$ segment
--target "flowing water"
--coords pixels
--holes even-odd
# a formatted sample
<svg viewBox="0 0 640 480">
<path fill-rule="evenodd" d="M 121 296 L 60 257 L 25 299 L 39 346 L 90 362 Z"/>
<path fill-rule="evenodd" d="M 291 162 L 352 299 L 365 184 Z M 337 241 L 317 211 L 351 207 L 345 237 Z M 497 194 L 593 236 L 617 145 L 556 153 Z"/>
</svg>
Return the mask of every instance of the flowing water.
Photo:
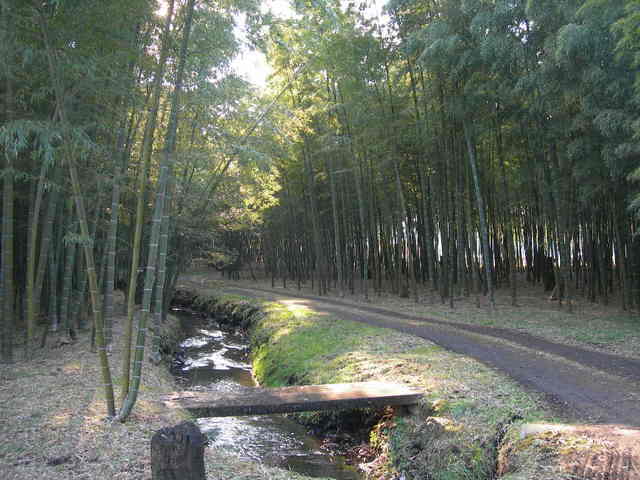
<svg viewBox="0 0 640 480">
<path fill-rule="evenodd" d="M 261 415 L 257 416 L 206 418 L 197 419 L 200 429 L 208 436 L 213 447 L 223 449 L 244 459 L 289 469 L 313 477 L 330 477 L 340 480 L 356 480 L 362 478 L 353 467 L 345 464 L 343 457 L 333 455 L 321 449 L 320 441 L 307 433 L 304 427 L 281 415 Z M 251 372 L 248 342 L 243 335 L 219 328 L 213 319 L 204 319 L 185 311 L 172 312 L 180 318 L 185 340 L 180 344 L 185 354 L 174 366 L 173 371 L 185 388 L 230 392 L 255 385 Z"/>
</svg>

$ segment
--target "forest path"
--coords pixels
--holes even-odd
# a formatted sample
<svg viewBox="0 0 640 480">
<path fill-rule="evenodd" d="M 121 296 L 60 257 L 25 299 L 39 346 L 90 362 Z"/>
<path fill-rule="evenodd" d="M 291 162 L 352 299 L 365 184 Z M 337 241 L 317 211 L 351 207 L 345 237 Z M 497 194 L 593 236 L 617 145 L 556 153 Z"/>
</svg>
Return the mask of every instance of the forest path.
<svg viewBox="0 0 640 480">
<path fill-rule="evenodd" d="M 267 299 L 306 307 L 320 314 L 329 314 L 342 319 L 356 321 L 379 327 L 389 328 L 429 340 L 449 350 L 472 357 L 507 374 L 525 387 L 544 394 L 560 415 L 569 419 L 589 423 L 616 424 L 640 427 L 640 361 L 632 359 L 556 343 L 514 330 L 499 328 L 455 323 L 397 312 L 383 308 L 351 303 L 328 297 L 319 297 L 235 284 L 229 281 L 221 287 L 224 293 Z M 178 288 L 194 288 L 201 292 L 208 290 L 199 282 L 191 279 L 187 275 L 181 278 Z M 218 287 L 211 291 L 221 291 Z"/>
</svg>

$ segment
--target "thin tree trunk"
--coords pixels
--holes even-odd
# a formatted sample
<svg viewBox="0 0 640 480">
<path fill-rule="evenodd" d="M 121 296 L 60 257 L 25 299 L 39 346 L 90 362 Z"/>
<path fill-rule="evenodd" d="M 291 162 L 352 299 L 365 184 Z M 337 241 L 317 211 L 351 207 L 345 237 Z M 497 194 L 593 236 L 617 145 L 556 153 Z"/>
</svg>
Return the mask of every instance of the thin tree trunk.
<svg viewBox="0 0 640 480">
<path fill-rule="evenodd" d="M 76 241 L 67 238 L 65 252 L 65 262 L 62 299 L 61 304 L 61 320 L 65 332 L 71 340 L 75 338 L 75 333 L 73 323 L 71 322 L 70 307 L 72 283 L 76 260 Z M 72 218 L 73 210 L 73 204 L 71 203 L 68 208 L 69 214 L 69 218 Z M 74 226 L 69 229 L 69 234 L 74 234 L 76 230 Z"/>
<path fill-rule="evenodd" d="M 127 318 L 124 331 L 123 348 L 121 402 L 127 397 L 130 382 L 131 358 L 131 348 L 135 311 L 135 301 L 138 282 L 138 271 L 140 263 L 142 236 L 142 232 L 144 221 L 145 189 L 147 180 L 147 174 L 153 148 L 153 140 L 157 122 L 157 116 L 160 102 L 162 83 L 169 50 L 169 35 L 174 9 L 174 0 L 170 0 L 163 30 L 162 46 L 157 70 L 154 79 L 152 100 L 144 133 L 137 187 L 137 196 L 134 237 L 131 249 L 131 258 L 130 275 L 128 284 L 127 305 Z"/>
<path fill-rule="evenodd" d="M 615 200 L 616 196 L 614 193 L 614 200 L 612 203 L 613 210 L 612 214 L 614 235 L 616 246 L 615 250 L 616 262 L 620 277 L 621 305 L 622 309 L 626 310 L 632 307 L 629 294 L 627 270 L 627 263 L 625 253 L 625 246 L 623 242 L 623 236 L 621 232 L 624 227 L 621 225 L 620 214 L 616 212 L 624 211 L 622 208 L 616 208 L 617 203 Z"/>
<path fill-rule="evenodd" d="M 106 276 L 104 288 L 105 336 L 105 340 L 109 349 L 113 339 L 114 294 L 115 278 L 116 249 L 120 198 L 120 184 L 121 168 L 118 160 L 116 160 L 116 166 L 114 174 L 109 227 L 105 248 L 106 254 Z"/>
<path fill-rule="evenodd" d="M 114 297 L 117 244 L 117 238 L 119 218 L 122 175 L 123 170 L 126 170 L 128 157 L 129 152 L 126 147 L 126 138 L 125 126 L 127 123 L 128 101 L 123 101 L 123 117 L 120 122 L 121 122 L 115 147 L 115 153 L 116 157 L 115 161 L 112 192 L 109 229 L 107 235 L 105 248 L 106 258 L 106 275 L 104 287 L 105 336 L 108 348 L 110 349 L 113 339 Z"/>
<path fill-rule="evenodd" d="M 366 216 L 365 207 L 362 189 L 362 177 L 363 179 L 362 163 L 359 158 L 357 169 L 354 173 L 356 188 L 356 192 L 358 200 L 358 213 L 360 224 L 362 243 L 362 273 L 363 291 L 364 299 L 368 301 L 369 297 L 368 289 L 370 248 L 371 246 L 368 241 L 370 234 L 369 230 L 370 228 L 366 221 Z"/>
<path fill-rule="evenodd" d="M 334 231 L 334 250 L 336 259 L 337 279 L 340 297 L 344 297 L 343 255 L 341 237 L 337 199 L 335 172 L 334 173 L 335 166 L 332 160 L 329 160 L 328 156 L 325 156 L 327 173 L 329 177 L 332 211 L 332 215 Z"/>
<path fill-rule="evenodd" d="M 504 226 L 507 243 L 507 260 L 510 276 L 509 283 L 511 288 L 512 306 L 517 306 L 517 271 L 515 251 L 513 239 L 514 231 L 513 213 L 510 211 L 511 203 L 511 193 L 508 185 L 502 143 L 502 137 L 499 122 L 496 121 L 496 128 L 497 134 L 496 143 L 501 171 L 502 181 L 505 198 L 504 214 L 505 224 Z"/>
<path fill-rule="evenodd" d="M 60 297 L 58 289 L 58 284 L 59 262 L 60 255 L 57 254 L 56 249 L 51 249 L 49 257 L 49 298 L 48 313 L 49 327 L 44 328 L 48 328 L 52 331 L 57 331 L 59 327 L 59 299 Z M 41 348 L 45 347 L 41 344 Z"/>
<path fill-rule="evenodd" d="M 43 13 L 38 10 L 36 15 L 44 40 L 50 76 L 54 89 L 56 99 L 57 113 L 64 135 L 63 141 L 64 159 L 69 169 L 76 210 L 80 223 L 81 234 L 84 238 L 83 246 L 89 282 L 96 334 L 96 341 L 101 371 L 108 416 L 112 417 L 115 413 L 115 407 L 112 382 L 104 340 L 103 321 L 94 261 L 93 244 L 90 240 L 87 218 L 81 186 L 71 147 L 71 142 L 68 131 L 71 127 L 66 118 L 65 101 L 65 93 L 55 54 L 49 39 L 48 27 Z"/>
<path fill-rule="evenodd" d="M 15 328 L 15 291 L 14 268 L 14 163 L 16 152 L 12 145 L 6 145 L 3 150 L 6 167 L 3 178 L 2 211 L 1 273 L 1 296 L 0 311 L 2 318 L 0 322 L 0 333 L 2 337 L 0 344 L 0 358 L 2 362 L 9 363 L 13 362 L 13 340 Z M 12 120 L 14 115 L 13 108 L 14 103 L 13 92 L 13 81 L 8 63 L 4 72 L 6 80 L 5 101 L 5 120 L 8 122 Z M 4 26 L 4 32 L 2 36 L 9 46 L 12 41 L 9 30 L 11 26 L 9 18 L 10 9 L 9 2 L 3 0 L 0 4 Z"/>
<path fill-rule="evenodd" d="M 305 145 L 303 147 L 304 166 L 308 192 L 311 218 L 313 233 L 313 241 L 314 243 L 316 270 L 318 274 L 319 295 L 324 295 L 326 291 L 324 282 L 326 281 L 326 272 L 324 254 L 322 247 L 322 243 L 318 213 L 317 200 L 315 194 L 315 184 L 311 162 Z"/>
<path fill-rule="evenodd" d="M 400 241 L 406 256 L 407 272 L 410 282 L 410 288 L 413 294 L 414 299 L 416 303 L 419 301 L 417 289 L 417 285 L 414 264 L 413 251 L 409 237 L 411 233 L 409 227 L 409 216 L 400 178 L 399 167 L 397 161 L 394 161 L 394 166 L 396 185 L 398 195 L 398 199 L 400 207 L 400 222 L 398 226 L 400 234 L 399 243 Z M 402 260 L 399 257 L 399 265 Z"/>
<path fill-rule="evenodd" d="M 33 310 L 37 321 L 40 315 L 40 309 L 42 297 L 42 292 L 45 276 L 47 272 L 47 267 L 50 266 L 50 249 L 53 232 L 54 221 L 56 217 L 58 200 L 60 196 L 59 189 L 61 188 L 60 183 L 60 178 L 63 171 L 59 168 L 55 168 L 54 177 L 54 189 L 46 196 L 47 204 L 47 209 L 44 220 L 44 224 L 40 246 L 40 252 L 38 258 L 38 266 L 36 272 L 36 277 L 33 302 L 34 300 Z"/>
<path fill-rule="evenodd" d="M 68 153 L 67 161 L 70 171 L 73 190 L 75 199 L 76 209 L 80 223 L 81 234 L 85 239 L 83 246 L 90 291 L 91 303 L 93 311 L 96 334 L 96 345 L 100 361 L 104 391 L 107 404 L 107 411 L 109 418 L 115 416 L 115 407 L 113 389 L 104 336 L 103 321 L 94 261 L 93 247 L 91 242 L 86 240 L 90 239 L 87 221 L 87 216 L 81 191 L 81 187 L 76 168 L 70 153 Z"/>
<path fill-rule="evenodd" d="M 131 382 L 125 399 L 116 419 L 120 421 L 126 420 L 136 402 L 140 384 L 142 366 L 144 354 L 147 324 L 150 313 L 151 299 L 156 278 L 156 268 L 158 260 L 158 249 L 167 188 L 171 174 L 171 163 L 176 147 L 179 101 L 182 88 L 187 52 L 195 5 L 195 0 L 188 0 L 186 7 L 185 22 L 178 66 L 176 73 L 176 80 L 171 102 L 171 111 L 164 151 L 162 157 L 159 180 L 153 219 L 145 278 L 143 302 L 139 320 Z"/>
<path fill-rule="evenodd" d="M 13 338 L 15 327 L 14 307 L 15 299 L 14 270 L 14 175 L 12 159 L 13 153 L 5 150 L 6 167 L 3 184 L 2 237 L 2 318 L 2 350 L 1 358 L 3 362 L 9 363 L 13 362 Z M 12 91 L 8 88 L 8 94 Z"/>
<path fill-rule="evenodd" d="M 173 185 L 170 177 L 168 181 L 170 184 L 167 189 L 166 197 L 164 203 L 159 243 L 158 264 L 155 294 L 155 303 L 152 330 L 153 330 L 152 349 L 150 356 L 153 362 L 159 363 L 161 359 L 160 348 L 160 329 L 164 319 L 164 296 L 167 274 L 167 254 L 169 242 L 170 220 L 170 215 Z"/>
<path fill-rule="evenodd" d="M 572 313 L 573 309 L 572 302 L 572 285 L 570 284 L 569 277 L 571 266 L 571 262 L 568 241 L 569 208 L 568 195 L 567 191 L 569 186 L 565 184 L 565 177 L 562 173 L 564 169 L 560 162 L 557 151 L 554 146 L 552 153 L 552 160 L 554 164 L 556 174 L 555 183 L 555 191 L 556 195 L 555 202 L 556 211 L 557 235 L 560 263 L 558 289 L 558 298 L 560 303 L 563 296 L 566 301 L 568 312 Z M 564 292 L 561 291 L 564 286 Z"/>
<path fill-rule="evenodd" d="M 464 131 L 468 153 L 468 157 L 475 189 L 479 218 L 483 261 L 485 269 L 485 275 L 491 308 L 495 307 L 493 288 L 491 276 L 491 267 L 489 255 L 489 243 L 483 199 L 479 181 L 478 171 L 476 163 L 474 147 L 471 138 L 469 130 L 465 122 Z"/>
<path fill-rule="evenodd" d="M 344 106 L 345 102 L 341 89 L 334 88 L 334 101 L 338 104 L 338 93 L 340 96 L 340 101 L 342 108 L 344 127 L 346 134 L 349 139 L 349 146 L 350 158 L 357 158 L 357 165 L 354 165 L 348 158 L 346 161 L 348 166 L 352 169 L 354 177 L 358 207 L 358 216 L 360 224 L 361 256 L 360 260 L 362 288 L 364 299 L 368 300 L 369 296 L 368 291 L 369 266 L 370 246 L 367 240 L 370 237 L 369 226 L 366 221 L 367 216 L 362 184 L 364 175 L 362 155 L 357 154 L 353 144 L 354 140 L 348 113 Z"/>
<path fill-rule="evenodd" d="M 29 357 L 33 346 L 36 333 L 37 320 L 36 301 L 36 280 L 37 248 L 38 234 L 44 190 L 45 179 L 47 170 L 47 164 L 43 162 L 37 184 L 35 197 L 32 206 L 30 218 L 30 226 L 28 234 L 27 270 L 26 279 L 26 295 L 25 299 L 27 312 L 27 322 L 26 345 L 25 355 Z"/>
</svg>

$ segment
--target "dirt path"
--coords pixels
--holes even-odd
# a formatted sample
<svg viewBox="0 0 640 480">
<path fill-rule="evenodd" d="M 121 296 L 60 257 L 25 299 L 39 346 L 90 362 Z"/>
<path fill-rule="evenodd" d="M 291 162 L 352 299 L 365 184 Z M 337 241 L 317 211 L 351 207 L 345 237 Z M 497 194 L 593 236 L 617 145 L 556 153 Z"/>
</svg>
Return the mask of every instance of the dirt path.
<svg viewBox="0 0 640 480">
<path fill-rule="evenodd" d="M 526 387 L 545 394 L 561 416 L 581 422 L 640 426 L 640 361 L 551 342 L 528 334 L 507 329 L 468 325 L 431 319 L 364 305 L 356 305 L 336 299 L 280 292 L 267 289 L 231 286 L 224 286 L 224 292 L 252 297 L 267 298 L 282 302 L 295 302 L 321 313 L 326 313 L 345 319 L 393 329 L 430 340 L 446 349 L 475 358 L 507 374 Z M 187 285 L 191 282 L 186 278 L 182 283 Z M 193 281 L 193 286 L 202 287 Z"/>
</svg>

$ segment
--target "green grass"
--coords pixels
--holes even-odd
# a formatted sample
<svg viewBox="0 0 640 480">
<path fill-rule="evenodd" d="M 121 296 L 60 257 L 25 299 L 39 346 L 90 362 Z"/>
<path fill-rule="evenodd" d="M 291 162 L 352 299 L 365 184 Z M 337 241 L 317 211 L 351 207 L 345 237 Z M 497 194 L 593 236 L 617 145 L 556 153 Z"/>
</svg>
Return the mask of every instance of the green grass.
<svg viewBox="0 0 640 480">
<path fill-rule="evenodd" d="M 251 333 L 254 375 L 262 385 L 269 386 L 334 383 L 350 381 L 355 373 L 348 354 L 357 350 L 366 343 L 368 335 L 382 334 L 379 330 L 351 322 L 343 322 L 331 317 L 320 317 L 307 311 L 292 312 L 285 307 L 271 302 L 266 308 L 267 314 L 264 319 L 254 326 Z"/>
<path fill-rule="evenodd" d="M 613 331 L 609 330 L 602 330 L 598 331 L 579 332 L 576 332 L 573 336 L 574 339 L 579 342 L 597 345 L 605 345 L 622 342 L 628 337 L 628 333 L 618 330 Z"/>
<path fill-rule="evenodd" d="M 351 382 L 356 381 L 392 381 L 423 387 L 427 394 L 420 414 L 386 423 L 374 431 L 380 456 L 386 460 L 381 468 L 405 473 L 407 478 L 462 479 L 486 479 L 495 462 L 494 442 L 501 425 L 517 416 L 529 422 L 549 418 L 541 400 L 535 395 L 524 391 L 512 381 L 474 360 L 445 350 L 425 340 L 391 330 L 376 328 L 315 313 L 295 303 L 288 305 L 264 301 L 261 305 L 263 314 L 256 318 L 251 328 L 254 374 L 262 385 L 273 386 Z M 339 414 L 310 414 L 303 417 L 306 422 L 321 424 L 340 421 Z M 233 309 L 234 299 L 225 300 L 226 308 Z"/>
</svg>

